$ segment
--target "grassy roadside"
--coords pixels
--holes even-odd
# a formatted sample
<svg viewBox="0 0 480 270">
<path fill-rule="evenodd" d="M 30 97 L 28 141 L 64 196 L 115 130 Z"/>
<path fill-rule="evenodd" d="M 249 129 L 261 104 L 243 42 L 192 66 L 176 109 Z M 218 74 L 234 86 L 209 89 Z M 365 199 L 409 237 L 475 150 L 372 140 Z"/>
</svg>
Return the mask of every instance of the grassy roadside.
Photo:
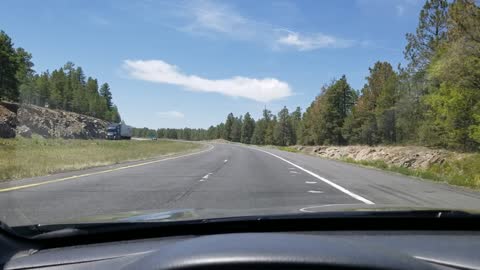
<svg viewBox="0 0 480 270">
<path fill-rule="evenodd" d="M 16 139 L 0 139 L 0 181 L 12 180 L 30 177 L 46 175 L 57 172 L 75 170 L 98 166 L 108 165 L 126 161 L 140 160 L 157 156 L 190 151 L 202 147 L 199 143 L 172 141 L 163 140 L 153 141 L 117 141 L 95 140 L 75 140 L 53 139 L 34 138 L 30 139 L 18 138 Z"/>
<path fill-rule="evenodd" d="M 447 161 L 442 164 L 436 164 L 424 169 L 415 169 L 391 165 L 381 160 L 354 160 L 350 158 L 340 159 L 342 161 L 363 166 L 376 168 L 401 174 L 446 183 L 453 185 L 466 187 L 474 189 L 480 190 L 480 154 L 476 153 L 476 154 L 469 155 L 461 159 L 447 159 Z M 285 151 L 302 153 L 306 154 L 292 147 L 276 147 L 277 149 Z"/>
<path fill-rule="evenodd" d="M 286 146 L 273 146 L 276 148 L 283 151 L 291 152 L 296 153 L 301 152 L 296 149 L 292 147 Z"/>
</svg>

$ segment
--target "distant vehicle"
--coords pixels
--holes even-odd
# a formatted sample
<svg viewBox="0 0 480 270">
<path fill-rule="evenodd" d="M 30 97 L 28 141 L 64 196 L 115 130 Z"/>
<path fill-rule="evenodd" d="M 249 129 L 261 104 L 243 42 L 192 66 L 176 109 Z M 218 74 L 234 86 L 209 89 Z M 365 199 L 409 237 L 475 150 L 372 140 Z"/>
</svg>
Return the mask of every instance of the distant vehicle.
<svg viewBox="0 0 480 270">
<path fill-rule="evenodd" d="M 111 140 L 119 140 L 123 139 L 130 140 L 132 136 L 132 128 L 124 123 L 123 121 L 122 123 L 118 124 L 112 124 L 107 128 L 107 132 L 106 139 Z"/>
</svg>

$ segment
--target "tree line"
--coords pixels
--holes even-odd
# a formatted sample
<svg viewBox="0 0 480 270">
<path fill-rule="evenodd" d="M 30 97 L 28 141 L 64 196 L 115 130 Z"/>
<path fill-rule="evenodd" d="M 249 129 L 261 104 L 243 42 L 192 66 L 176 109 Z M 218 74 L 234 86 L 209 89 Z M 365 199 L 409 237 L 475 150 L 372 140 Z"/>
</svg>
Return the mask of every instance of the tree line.
<svg viewBox="0 0 480 270">
<path fill-rule="evenodd" d="M 163 128 L 155 130 L 154 129 L 150 129 L 146 128 L 132 128 L 132 137 L 157 138 L 177 139 L 184 140 L 190 140 L 194 141 L 215 139 L 217 136 L 209 136 L 206 129 L 199 129 L 185 128 L 181 129 L 169 128 Z"/>
<path fill-rule="evenodd" d="M 480 144 L 480 9 L 473 0 L 456 0 L 450 3 L 445 0 L 427 0 L 420 13 L 416 32 L 406 34 L 407 44 L 404 51 L 404 56 L 408 64 L 404 67 L 398 65 L 396 69 L 388 62 L 378 61 L 371 66 L 363 89 L 355 90 L 350 86 L 345 75 L 323 86 L 319 94 L 304 112 L 298 107 L 292 113 L 285 107 L 275 115 L 265 108 L 261 118 L 255 121 L 248 112 L 242 116 L 234 116 L 231 112 L 224 122 L 206 129 L 161 129 L 157 130 L 141 129 L 139 135 L 188 140 L 221 139 L 237 142 L 262 145 L 266 144 L 283 145 L 302 144 L 306 145 L 391 144 L 411 144 L 471 151 L 479 150 Z"/>
<path fill-rule="evenodd" d="M 64 110 L 92 116 L 112 122 L 120 122 L 120 116 L 117 108 L 112 101 L 112 94 L 108 83 L 99 85 L 98 80 L 92 77 L 87 78 L 82 68 L 71 62 L 67 62 L 64 66 L 51 72 L 47 71 L 37 74 L 33 69 L 32 55 L 24 49 L 20 47 L 15 48 L 11 39 L 4 31 L 0 31 L 0 100 L 5 100 Z"/>
</svg>

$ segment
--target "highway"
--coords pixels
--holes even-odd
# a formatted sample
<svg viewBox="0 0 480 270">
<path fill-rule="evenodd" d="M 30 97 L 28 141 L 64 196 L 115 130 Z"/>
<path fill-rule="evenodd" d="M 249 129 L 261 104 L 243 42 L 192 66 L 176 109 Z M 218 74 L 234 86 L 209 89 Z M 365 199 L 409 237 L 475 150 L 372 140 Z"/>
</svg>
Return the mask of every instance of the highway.
<svg viewBox="0 0 480 270">
<path fill-rule="evenodd" d="M 31 224 L 49 224 L 75 220 L 81 217 L 104 216 L 124 212 L 146 210 L 193 209 L 221 209 L 226 216 L 241 213 L 298 213 L 319 211 L 336 206 L 356 208 L 402 206 L 475 209 L 480 207 L 480 193 L 444 184 L 407 177 L 401 175 L 296 153 L 285 152 L 280 150 L 235 144 L 209 143 L 199 152 L 145 161 L 134 162 L 28 179 L 0 183 L 0 219 L 12 226 Z"/>
</svg>

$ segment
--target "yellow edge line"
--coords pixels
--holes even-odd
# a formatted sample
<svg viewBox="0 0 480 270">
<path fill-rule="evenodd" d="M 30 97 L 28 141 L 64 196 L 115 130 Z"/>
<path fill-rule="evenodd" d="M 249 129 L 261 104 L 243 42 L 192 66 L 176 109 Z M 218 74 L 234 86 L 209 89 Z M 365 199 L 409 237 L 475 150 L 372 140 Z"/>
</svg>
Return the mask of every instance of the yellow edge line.
<svg viewBox="0 0 480 270">
<path fill-rule="evenodd" d="M 192 153 L 184 155 L 161 159 L 147 162 L 120 167 L 107 170 L 89 173 L 79 175 L 75 175 L 63 178 L 50 180 L 38 183 L 24 185 L 13 187 L 8 188 L 0 189 L 0 193 L 5 192 L 22 189 L 34 187 L 47 184 L 59 182 L 84 177 L 101 174 L 122 170 L 137 167 L 168 160 L 170 160 L 190 156 L 206 152 L 211 150 L 215 147 L 212 144 L 210 148 L 199 152 Z"/>
</svg>

